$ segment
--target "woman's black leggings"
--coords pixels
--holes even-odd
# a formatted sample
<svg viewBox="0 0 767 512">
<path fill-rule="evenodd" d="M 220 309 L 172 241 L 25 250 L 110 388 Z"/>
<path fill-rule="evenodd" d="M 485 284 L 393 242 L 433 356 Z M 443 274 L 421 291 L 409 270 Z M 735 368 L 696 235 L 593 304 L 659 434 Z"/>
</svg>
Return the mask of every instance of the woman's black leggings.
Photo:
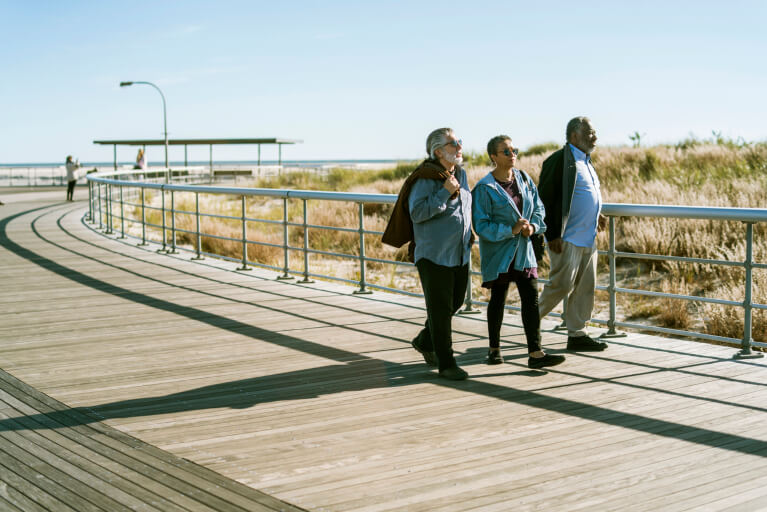
<svg viewBox="0 0 767 512">
<path fill-rule="evenodd" d="M 540 321 L 538 309 L 538 301 L 537 278 L 519 278 L 516 282 L 521 301 L 521 315 L 528 346 L 529 353 L 541 350 L 540 339 Z M 491 288 L 491 295 L 487 310 L 489 342 L 491 348 L 500 348 L 500 332 L 504 314 L 504 309 L 509 286 L 509 282 L 495 282 Z"/>
</svg>

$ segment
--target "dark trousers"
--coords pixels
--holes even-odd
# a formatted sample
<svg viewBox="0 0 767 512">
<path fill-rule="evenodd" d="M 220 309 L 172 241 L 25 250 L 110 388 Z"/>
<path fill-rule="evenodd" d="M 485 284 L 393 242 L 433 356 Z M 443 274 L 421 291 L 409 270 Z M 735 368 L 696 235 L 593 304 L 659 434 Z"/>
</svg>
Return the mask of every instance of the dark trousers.
<svg viewBox="0 0 767 512">
<path fill-rule="evenodd" d="M 538 312 L 538 302 L 537 279 L 517 278 L 516 283 L 521 301 L 521 315 L 529 352 L 541 351 L 540 338 L 540 318 Z M 510 283 L 499 280 L 491 286 L 491 295 L 487 310 L 489 342 L 491 348 L 498 348 L 500 344 L 500 332 L 505 310 L 504 308 Z"/>
<path fill-rule="evenodd" d="M 67 197 L 66 197 L 68 201 L 73 200 L 73 194 L 77 180 L 70 180 L 69 182 L 68 180 L 67 191 Z"/>
<path fill-rule="evenodd" d="M 438 361 L 440 370 L 457 366 L 452 352 L 452 317 L 461 307 L 465 298 L 465 294 L 468 280 L 468 265 L 449 267 L 439 265 L 422 258 L 416 264 L 425 298 L 427 313 L 427 320 L 424 328 L 418 336 L 416 343 L 423 351 L 435 351 Z"/>
</svg>

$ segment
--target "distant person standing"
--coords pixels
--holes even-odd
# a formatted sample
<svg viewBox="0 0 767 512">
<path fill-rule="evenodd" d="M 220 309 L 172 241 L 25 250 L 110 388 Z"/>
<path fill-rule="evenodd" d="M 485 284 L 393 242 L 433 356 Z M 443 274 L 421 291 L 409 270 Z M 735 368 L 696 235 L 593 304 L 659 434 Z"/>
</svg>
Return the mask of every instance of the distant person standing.
<svg viewBox="0 0 767 512">
<path fill-rule="evenodd" d="M 551 265 L 549 280 L 539 297 L 539 315 L 541 319 L 566 297 L 566 310 L 565 321 L 568 331 L 567 349 L 573 351 L 601 351 L 607 348 L 607 343 L 597 341 L 588 336 L 586 326 L 593 312 L 596 281 L 597 259 L 596 233 L 604 227 L 607 218 L 601 215 L 602 199 L 599 180 L 591 160 L 591 154 L 596 147 L 597 135 L 588 117 L 576 117 L 569 121 L 566 128 L 566 144 L 547 158 L 543 163 L 538 189 L 545 208 L 546 237 L 548 242 Z"/>
<path fill-rule="evenodd" d="M 425 327 L 412 341 L 411 346 L 421 354 L 428 365 L 438 367 L 440 377 L 452 380 L 465 380 L 469 375 L 457 365 L 452 348 L 452 317 L 463 304 L 469 276 L 469 255 L 473 240 L 471 225 L 471 210 L 472 198 L 469 190 L 466 172 L 462 169 L 462 142 L 450 128 L 441 128 L 429 133 L 426 142 L 427 159 L 419 165 L 405 181 L 382 239 L 384 243 L 398 247 L 411 241 L 412 256 L 420 278 L 425 299 L 427 316 Z"/>
<path fill-rule="evenodd" d="M 67 176 L 67 192 L 66 201 L 73 201 L 73 194 L 74 190 L 77 180 L 77 169 L 80 167 L 79 160 L 75 161 L 70 154 L 66 159 L 66 164 L 65 164 Z"/>
<path fill-rule="evenodd" d="M 146 161 L 145 154 L 144 150 L 140 148 L 137 155 L 136 159 L 136 163 L 134 167 L 134 169 L 146 169 Z"/>
</svg>

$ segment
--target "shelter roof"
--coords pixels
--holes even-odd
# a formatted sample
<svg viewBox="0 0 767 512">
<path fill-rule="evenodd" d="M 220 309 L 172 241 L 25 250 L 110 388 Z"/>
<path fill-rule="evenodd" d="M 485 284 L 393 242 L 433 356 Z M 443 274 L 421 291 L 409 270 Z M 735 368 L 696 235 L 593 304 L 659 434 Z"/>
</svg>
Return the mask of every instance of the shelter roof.
<svg viewBox="0 0 767 512">
<path fill-rule="evenodd" d="M 168 139 L 168 145 L 217 145 L 240 144 L 279 144 L 277 145 L 302 143 L 302 140 L 293 139 L 271 138 L 234 138 L 230 139 Z M 156 145 L 165 145 L 165 139 L 138 139 L 136 140 L 97 140 L 93 141 L 94 144 L 109 145 L 151 146 Z"/>
</svg>

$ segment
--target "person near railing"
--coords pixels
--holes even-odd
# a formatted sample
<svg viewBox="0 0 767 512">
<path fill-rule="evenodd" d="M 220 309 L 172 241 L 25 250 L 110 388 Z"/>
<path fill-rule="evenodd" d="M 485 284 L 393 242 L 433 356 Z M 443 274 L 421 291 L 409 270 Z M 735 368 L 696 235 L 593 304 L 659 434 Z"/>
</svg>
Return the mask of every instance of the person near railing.
<svg viewBox="0 0 767 512">
<path fill-rule="evenodd" d="M 506 299 L 510 283 L 515 283 L 521 300 L 521 313 L 528 349 L 528 367 L 536 369 L 560 364 L 566 360 L 564 356 L 544 353 L 541 346 L 540 320 L 538 308 L 537 263 L 530 236 L 536 233 L 545 233 L 544 208 L 532 179 L 523 171 L 515 168 L 518 150 L 513 147 L 511 138 L 504 134 L 491 138 L 487 145 L 487 152 L 495 168 L 480 180 L 472 191 L 473 226 L 479 238 L 482 279 L 482 287 L 490 289 L 491 294 L 487 310 L 489 346 L 487 364 L 502 364 L 503 360 L 500 353 L 500 334 L 505 308 Z"/>
<path fill-rule="evenodd" d="M 601 351 L 607 349 L 607 344 L 593 339 L 587 334 L 586 325 L 593 313 L 596 282 L 597 257 L 596 232 L 604 228 L 607 219 L 601 213 L 602 201 L 600 183 L 590 156 L 596 146 L 597 136 L 590 120 L 583 116 L 570 119 L 566 128 L 567 143 L 544 161 L 539 181 L 539 192 L 546 211 L 545 222 L 547 226 L 546 237 L 548 242 L 550 261 L 549 283 L 545 285 L 539 300 L 539 315 L 541 319 L 566 297 L 565 323 L 568 331 L 567 349 L 573 351 Z"/>
<path fill-rule="evenodd" d="M 77 169 L 80 167 L 79 160 L 74 160 L 72 156 L 68 155 L 65 162 L 67 181 L 67 188 L 66 201 L 73 201 L 73 196 L 74 190 L 77 180 Z"/>
<path fill-rule="evenodd" d="M 412 341 L 412 345 L 430 366 L 438 366 L 440 377 L 452 380 L 465 380 L 469 374 L 457 365 L 452 348 L 452 317 L 462 307 L 469 276 L 468 264 L 473 237 L 471 226 L 471 196 L 465 171 L 461 168 L 462 158 L 462 142 L 449 127 L 432 131 L 427 138 L 426 147 L 429 158 L 419 165 L 407 179 L 401 190 L 391 218 L 382 238 L 383 242 L 398 247 L 412 239 L 413 255 L 425 297 L 427 316 L 425 327 Z"/>
<path fill-rule="evenodd" d="M 143 149 L 144 148 L 139 148 L 138 151 L 136 159 L 136 164 L 134 165 L 134 169 L 140 169 L 142 170 L 147 168 L 145 153 Z"/>
</svg>

